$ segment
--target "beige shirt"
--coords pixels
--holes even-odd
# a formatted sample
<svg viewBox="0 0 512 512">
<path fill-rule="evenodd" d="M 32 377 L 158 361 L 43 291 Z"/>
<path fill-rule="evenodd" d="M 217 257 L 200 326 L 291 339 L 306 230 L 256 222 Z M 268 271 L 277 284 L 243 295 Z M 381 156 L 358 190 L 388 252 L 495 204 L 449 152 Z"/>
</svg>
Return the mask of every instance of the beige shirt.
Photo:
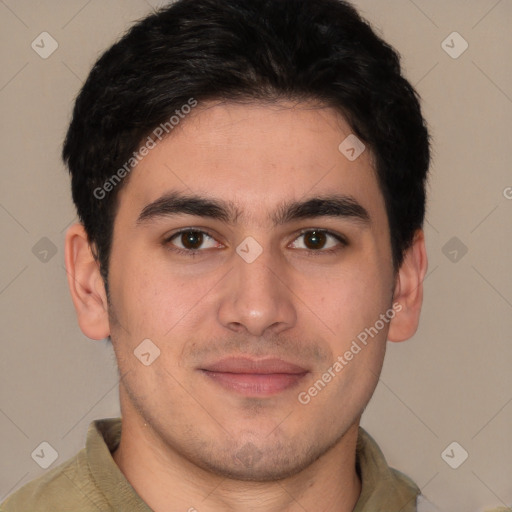
<svg viewBox="0 0 512 512">
<path fill-rule="evenodd" d="M 121 435 L 121 418 L 109 418 L 94 421 L 90 424 L 87 435 L 86 446 L 70 459 L 19 489 L 6 499 L 0 506 L 1 512 L 55 512 L 59 511 L 88 512 L 151 512 L 150 508 L 146 505 L 127 480 L 116 464 L 111 455 L 118 446 Z M 353 512 L 418 512 L 423 506 L 418 509 L 416 505 L 420 491 L 413 481 L 403 474 L 389 467 L 381 451 L 376 443 L 366 431 L 360 427 L 356 453 L 356 467 L 362 482 L 361 494 Z"/>
</svg>

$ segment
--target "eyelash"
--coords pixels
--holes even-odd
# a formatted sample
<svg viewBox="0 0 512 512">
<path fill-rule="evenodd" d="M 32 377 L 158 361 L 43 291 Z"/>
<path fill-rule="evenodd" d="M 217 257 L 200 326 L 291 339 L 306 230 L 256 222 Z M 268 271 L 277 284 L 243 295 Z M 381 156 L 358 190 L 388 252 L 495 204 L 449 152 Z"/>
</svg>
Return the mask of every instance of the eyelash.
<svg viewBox="0 0 512 512">
<path fill-rule="evenodd" d="M 185 255 L 191 257 L 195 257 L 205 252 L 205 250 L 197 249 L 196 250 L 182 249 L 178 247 L 169 247 L 170 242 L 181 234 L 189 232 L 200 233 L 206 235 L 211 238 L 216 239 L 212 235 L 205 231 L 200 229 L 191 228 L 189 227 L 180 230 L 165 238 L 163 245 L 167 247 L 167 249 L 180 255 Z M 342 248 L 348 246 L 348 241 L 342 236 L 329 230 L 317 228 L 302 230 L 294 240 L 294 241 L 305 234 L 313 232 L 319 232 L 333 237 L 339 242 Z M 340 246 L 333 247 L 335 248 L 312 250 L 314 249 L 302 249 L 300 250 L 305 251 L 308 256 L 316 256 L 328 254 L 334 254 L 340 250 Z"/>
</svg>

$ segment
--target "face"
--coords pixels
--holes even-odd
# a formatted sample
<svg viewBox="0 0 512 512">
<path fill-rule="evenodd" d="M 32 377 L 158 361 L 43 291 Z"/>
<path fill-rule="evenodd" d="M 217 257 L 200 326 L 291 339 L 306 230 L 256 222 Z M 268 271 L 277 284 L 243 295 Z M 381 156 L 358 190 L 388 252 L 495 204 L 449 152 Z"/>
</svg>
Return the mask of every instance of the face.
<svg viewBox="0 0 512 512">
<path fill-rule="evenodd" d="M 301 105 L 227 104 L 200 106 L 140 161 L 120 193 L 109 269 L 110 305 L 110 330 L 122 380 L 120 386 L 123 417 L 146 423 L 163 453 L 175 453 L 202 468 L 240 479 L 271 480 L 295 474 L 329 451 L 358 420 L 374 390 L 383 361 L 393 295 L 394 280 L 389 232 L 383 197 L 379 189 L 368 149 L 352 162 L 337 147 L 352 132 L 343 118 L 332 109 Z"/>
</svg>

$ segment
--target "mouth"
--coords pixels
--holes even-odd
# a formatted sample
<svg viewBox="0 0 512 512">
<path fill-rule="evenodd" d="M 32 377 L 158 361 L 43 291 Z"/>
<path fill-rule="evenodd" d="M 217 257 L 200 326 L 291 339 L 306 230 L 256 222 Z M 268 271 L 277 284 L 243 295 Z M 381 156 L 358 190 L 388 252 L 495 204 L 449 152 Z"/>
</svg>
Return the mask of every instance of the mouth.
<svg viewBox="0 0 512 512">
<path fill-rule="evenodd" d="M 265 359 L 257 360 L 248 358 L 233 357 L 220 360 L 199 369 L 206 377 L 225 389 L 246 396 L 253 397 L 272 396 L 298 385 L 301 380 L 309 373 L 307 369 L 292 363 L 279 359 Z"/>
</svg>

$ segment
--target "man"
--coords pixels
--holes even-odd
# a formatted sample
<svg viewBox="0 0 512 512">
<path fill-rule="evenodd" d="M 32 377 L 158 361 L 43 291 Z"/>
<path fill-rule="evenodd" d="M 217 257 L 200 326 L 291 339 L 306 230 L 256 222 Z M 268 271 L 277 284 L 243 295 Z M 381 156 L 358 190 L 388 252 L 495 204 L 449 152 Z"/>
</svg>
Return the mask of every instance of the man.
<svg viewBox="0 0 512 512">
<path fill-rule="evenodd" d="M 267 511 L 406 512 L 430 509 L 413 480 L 389 467 L 374 440 L 358 424 L 377 384 L 388 340 L 398 342 L 411 338 L 418 326 L 427 261 L 422 227 L 425 209 L 425 183 L 429 165 L 429 138 L 415 91 L 402 76 L 397 54 L 371 30 L 348 3 L 332 0 L 181 0 L 139 22 L 97 61 L 78 97 L 62 154 L 72 176 L 72 191 L 80 221 L 66 233 L 66 262 L 70 289 L 82 331 L 91 339 L 111 338 L 119 369 L 122 419 L 100 419 L 90 425 L 86 447 L 77 456 L 14 493 L 2 506 L 3 511 Z"/>
</svg>

